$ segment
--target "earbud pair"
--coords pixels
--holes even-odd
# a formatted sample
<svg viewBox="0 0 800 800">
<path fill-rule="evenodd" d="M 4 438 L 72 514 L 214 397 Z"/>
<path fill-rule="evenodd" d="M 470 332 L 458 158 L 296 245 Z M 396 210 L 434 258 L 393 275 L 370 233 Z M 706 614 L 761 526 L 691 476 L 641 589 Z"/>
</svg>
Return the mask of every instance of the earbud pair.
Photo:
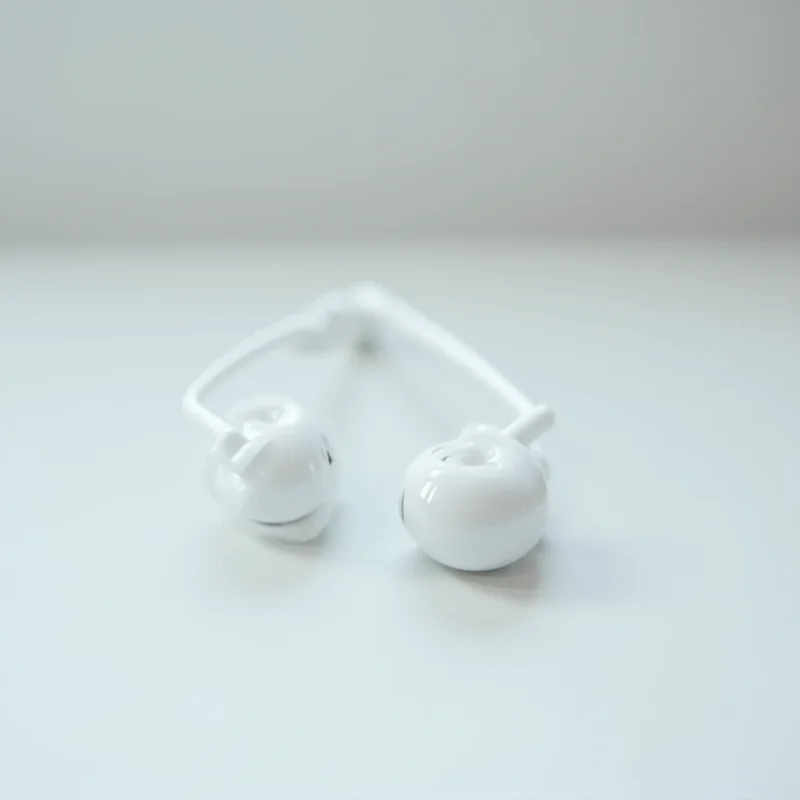
<svg viewBox="0 0 800 800">
<path fill-rule="evenodd" d="M 292 400 L 277 395 L 250 399 L 230 411 L 225 422 L 200 404 L 198 397 L 225 373 L 258 352 L 287 341 L 346 337 L 353 339 L 371 335 L 379 325 L 389 325 L 450 360 L 492 388 L 517 408 L 519 416 L 504 429 L 480 424 L 467 426 L 456 438 L 423 451 L 406 468 L 399 510 L 403 524 L 422 550 L 436 561 L 457 569 L 479 571 L 503 567 L 526 555 L 541 539 L 547 518 L 548 470 L 544 458 L 532 443 L 555 422 L 550 408 L 533 405 L 474 351 L 379 287 L 361 286 L 326 297 L 308 309 L 256 334 L 216 362 L 193 383 L 184 397 L 185 414 L 208 429 L 216 438 L 207 462 L 207 484 L 226 510 L 265 527 L 274 536 L 291 541 L 311 540 L 325 528 L 335 507 L 339 476 L 339 459 L 324 427 L 311 413 Z"/>
</svg>

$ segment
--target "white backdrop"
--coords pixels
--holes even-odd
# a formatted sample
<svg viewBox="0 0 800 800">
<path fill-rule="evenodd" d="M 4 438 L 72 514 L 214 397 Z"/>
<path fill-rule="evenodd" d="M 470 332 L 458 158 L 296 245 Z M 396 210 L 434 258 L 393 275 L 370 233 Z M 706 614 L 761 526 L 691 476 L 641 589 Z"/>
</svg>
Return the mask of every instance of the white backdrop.
<svg viewBox="0 0 800 800">
<path fill-rule="evenodd" d="M 147 0 L 126 3 L 5 0 L 0 6 L 0 242 L 261 240 L 279 238 L 557 234 L 685 235 L 778 234 L 800 231 L 800 103 L 798 99 L 800 5 L 794 2 L 533 2 L 310 0 L 306 2 Z"/>
</svg>

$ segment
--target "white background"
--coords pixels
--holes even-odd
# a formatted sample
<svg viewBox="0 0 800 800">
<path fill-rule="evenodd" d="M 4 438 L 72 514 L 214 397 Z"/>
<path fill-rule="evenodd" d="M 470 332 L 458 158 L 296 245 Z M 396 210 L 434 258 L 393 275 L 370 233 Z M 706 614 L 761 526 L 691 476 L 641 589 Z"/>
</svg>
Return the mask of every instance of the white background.
<svg viewBox="0 0 800 800">
<path fill-rule="evenodd" d="M 0 4 L 0 749 L 0 797 L 77 800 L 328 798 L 555 800 L 781 800 L 800 796 L 800 588 L 800 455 L 800 247 L 776 242 L 800 231 L 800 6 L 795 2 L 564 2 L 143 0 L 125 3 L 6 0 Z M 536 399 L 554 405 L 560 422 L 544 443 L 553 465 L 552 525 L 536 555 L 502 572 L 476 576 L 441 569 L 418 553 L 399 522 L 397 506 L 404 466 L 416 452 L 474 420 L 505 422 L 504 408 L 441 368 L 401 348 L 370 359 L 337 352 L 306 359 L 287 353 L 262 361 L 213 398 L 218 408 L 251 393 L 286 392 L 334 419 L 345 474 L 340 514 L 326 536 L 303 548 L 261 542 L 222 516 L 199 480 L 205 443 L 178 413 L 183 390 L 210 359 L 251 331 L 332 288 L 361 278 L 383 281 L 483 351 Z M 741 244 L 678 244 L 712 235 Z"/>
<path fill-rule="evenodd" d="M 227 242 L 410 236 L 629 235 L 769 235 L 800 231 L 800 4 L 791 0 L 706 0 L 575 2 L 448 0 L 305 0 L 141 0 L 137 2 L 4 0 L 0 5 L 0 242 L 133 241 Z"/>
<path fill-rule="evenodd" d="M 657 800 L 790 800 L 800 793 L 799 494 L 800 388 L 797 247 L 512 247 L 237 253 L 5 255 L 0 263 L 0 361 L 4 365 L 0 399 L 0 797 L 92 800 L 290 798 Z M 345 471 L 341 515 L 327 535 L 305 548 L 260 544 L 226 521 L 202 488 L 199 465 L 205 447 L 179 415 L 182 390 L 212 358 L 245 334 L 325 290 L 358 278 L 381 279 L 480 348 L 536 399 L 554 404 L 560 421 L 545 443 L 553 465 L 552 524 L 538 555 L 502 572 L 473 577 L 439 568 L 418 553 L 397 518 L 402 467 L 420 448 L 453 435 L 467 420 L 505 421 L 503 409 L 427 361 L 401 349 L 390 357 L 361 362 L 342 352 L 301 362 L 287 354 L 266 359 L 213 399 L 217 408 L 250 393 L 283 391 L 334 417 Z"/>
</svg>

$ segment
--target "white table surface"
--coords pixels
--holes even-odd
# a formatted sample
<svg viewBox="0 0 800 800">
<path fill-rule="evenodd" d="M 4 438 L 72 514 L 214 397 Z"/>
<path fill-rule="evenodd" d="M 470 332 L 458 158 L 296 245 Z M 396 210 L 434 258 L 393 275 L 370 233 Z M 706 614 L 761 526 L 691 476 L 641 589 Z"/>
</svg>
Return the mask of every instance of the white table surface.
<svg viewBox="0 0 800 800">
<path fill-rule="evenodd" d="M 787 245 L 587 246 L 368 248 L 335 251 L 4 253 L 0 259 L 0 487 L 0 798 L 193 798 L 403 798 L 776 800 L 800 793 L 800 247 Z M 402 467 L 421 447 L 454 434 L 467 420 L 504 421 L 504 409 L 427 360 L 404 351 L 370 360 L 341 353 L 309 358 L 281 354 L 261 360 L 215 398 L 218 408 L 249 393 L 286 392 L 334 418 L 344 465 L 343 506 L 336 525 L 318 542 L 297 548 L 259 543 L 228 522 L 206 494 L 199 475 L 204 443 L 179 414 L 183 388 L 208 362 L 240 337 L 335 286 L 363 278 L 382 281 L 478 347 L 534 397 L 556 407 L 560 423 L 544 442 L 553 468 L 552 525 L 538 556 L 499 573 L 474 576 L 441 569 L 416 551 L 397 517 Z"/>
</svg>

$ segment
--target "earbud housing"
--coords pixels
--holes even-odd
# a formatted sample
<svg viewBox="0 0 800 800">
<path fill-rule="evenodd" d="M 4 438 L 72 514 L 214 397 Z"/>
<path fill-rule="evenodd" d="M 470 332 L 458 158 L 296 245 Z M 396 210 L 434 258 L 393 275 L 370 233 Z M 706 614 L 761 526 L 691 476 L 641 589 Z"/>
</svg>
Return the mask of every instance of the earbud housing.
<svg viewBox="0 0 800 800">
<path fill-rule="evenodd" d="M 251 399 L 231 410 L 228 415 L 235 435 L 224 435 L 212 450 L 208 460 L 206 475 L 210 490 L 226 509 L 266 528 L 277 537 L 295 541 L 314 538 L 328 522 L 334 506 L 339 474 L 338 460 L 328 434 L 316 418 L 293 400 L 278 395 Z"/>
<path fill-rule="evenodd" d="M 498 429 L 487 426 L 470 426 L 455 440 L 426 449 L 410 463 L 405 474 L 400 513 L 405 527 L 421 549 L 434 560 L 459 570 L 482 571 L 500 568 L 520 559 L 533 549 L 542 537 L 547 517 L 548 497 L 547 468 L 539 452 L 513 439 Z"/>
</svg>

